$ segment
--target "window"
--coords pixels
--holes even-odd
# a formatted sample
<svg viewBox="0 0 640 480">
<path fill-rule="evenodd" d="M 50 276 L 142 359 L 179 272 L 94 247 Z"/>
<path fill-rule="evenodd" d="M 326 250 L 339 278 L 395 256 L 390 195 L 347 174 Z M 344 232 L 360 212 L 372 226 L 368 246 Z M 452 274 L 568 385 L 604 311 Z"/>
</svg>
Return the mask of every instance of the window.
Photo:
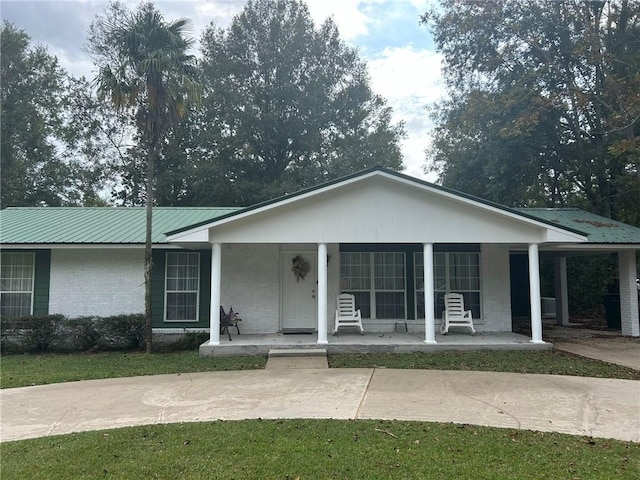
<svg viewBox="0 0 640 480">
<path fill-rule="evenodd" d="M 458 292 L 464 294 L 465 308 L 471 310 L 475 319 L 480 318 L 480 254 L 476 252 L 435 252 L 434 260 L 435 318 L 441 318 L 444 307 L 444 295 L 448 292 Z M 424 262 L 422 253 L 415 253 L 414 258 L 415 264 L 416 310 L 417 318 L 424 318 Z"/>
<path fill-rule="evenodd" d="M 33 301 L 35 253 L 14 253 L 4 252 L 1 254 L 0 267 L 0 316 L 5 317 L 18 317 L 31 315 L 33 311 Z"/>
<path fill-rule="evenodd" d="M 199 254 L 190 252 L 166 253 L 166 273 L 165 277 L 166 281 L 165 290 L 165 321 L 198 321 L 199 287 Z"/>
<path fill-rule="evenodd" d="M 393 252 L 342 252 L 341 257 L 341 291 L 353 294 L 356 300 L 356 307 L 360 309 L 364 318 L 390 319 L 406 319 L 405 263 L 405 253 Z"/>
</svg>

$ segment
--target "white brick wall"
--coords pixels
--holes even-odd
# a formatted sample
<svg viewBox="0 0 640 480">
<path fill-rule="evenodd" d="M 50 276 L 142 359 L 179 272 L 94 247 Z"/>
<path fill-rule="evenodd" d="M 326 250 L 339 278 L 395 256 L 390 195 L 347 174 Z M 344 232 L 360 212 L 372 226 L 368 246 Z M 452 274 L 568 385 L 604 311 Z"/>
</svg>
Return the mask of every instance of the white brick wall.
<svg viewBox="0 0 640 480">
<path fill-rule="evenodd" d="M 627 251 L 618 252 L 619 276 L 620 293 L 621 333 L 628 336 L 640 336 L 640 326 L 638 306 L 638 292 L 636 282 L 637 275 L 636 258 L 636 252 L 632 250 Z"/>
<path fill-rule="evenodd" d="M 240 324 L 241 333 L 271 333 L 279 331 L 280 315 L 280 245 L 252 244 L 232 245 L 223 245 L 222 252 L 222 278 L 221 301 L 226 310 L 232 305 L 243 320 Z"/>
<path fill-rule="evenodd" d="M 479 324 L 477 330 L 482 331 L 512 331 L 511 306 L 509 250 L 507 246 L 488 244 L 483 244 L 481 248 L 482 304 L 483 323 Z"/>
<path fill-rule="evenodd" d="M 51 264 L 49 312 L 53 314 L 61 314 L 72 317 L 93 315 L 104 316 L 144 312 L 144 249 L 77 249 L 53 249 L 51 253 Z"/>
<path fill-rule="evenodd" d="M 240 328 L 242 333 L 272 333 L 280 331 L 281 273 L 281 250 L 292 250 L 292 245 L 244 244 L 223 245 L 222 254 L 222 283 L 221 300 L 226 310 L 232 305 L 243 319 Z M 328 247 L 328 254 L 331 258 L 328 265 L 327 327 L 329 332 L 333 329 L 334 315 L 336 300 L 339 290 L 339 246 L 331 243 Z M 298 245 L 302 249 L 316 249 L 316 245 Z"/>
</svg>

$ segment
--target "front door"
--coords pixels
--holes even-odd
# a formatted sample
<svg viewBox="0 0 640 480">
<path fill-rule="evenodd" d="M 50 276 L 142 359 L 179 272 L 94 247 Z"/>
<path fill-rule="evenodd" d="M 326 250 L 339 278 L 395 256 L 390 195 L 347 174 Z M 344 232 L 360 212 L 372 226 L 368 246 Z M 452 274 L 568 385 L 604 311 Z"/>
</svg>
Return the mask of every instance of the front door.
<svg viewBox="0 0 640 480">
<path fill-rule="evenodd" d="M 281 276 L 282 291 L 281 298 L 282 332 L 314 332 L 317 328 L 317 252 L 283 252 L 281 260 L 282 269 Z"/>
</svg>

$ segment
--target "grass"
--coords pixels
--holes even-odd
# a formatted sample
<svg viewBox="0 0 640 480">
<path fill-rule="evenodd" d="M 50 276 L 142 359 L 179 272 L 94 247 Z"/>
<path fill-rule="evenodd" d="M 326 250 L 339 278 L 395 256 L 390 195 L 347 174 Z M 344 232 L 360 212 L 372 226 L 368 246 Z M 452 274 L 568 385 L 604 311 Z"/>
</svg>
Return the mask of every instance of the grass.
<svg viewBox="0 0 640 480">
<path fill-rule="evenodd" d="M 149 355 L 137 352 L 116 352 L 85 354 L 2 355 L 0 378 L 2 388 L 7 388 L 94 379 L 194 372 L 256 369 L 265 368 L 266 357 L 249 356 L 237 357 L 199 357 L 197 351 L 187 351 L 185 352 L 159 353 Z"/>
<path fill-rule="evenodd" d="M 8 388 L 92 379 L 195 372 L 255 369 L 263 369 L 266 363 L 266 357 L 260 356 L 228 357 L 199 357 L 196 351 L 153 354 L 112 352 L 107 353 L 63 355 L 57 354 L 29 355 L 4 355 L 1 361 L 0 380 L 2 388 Z M 330 355 L 329 365 L 334 368 L 383 368 L 493 371 L 523 373 L 552 374 L 640 380 L 640 371 L 559 351 L 478 351 L 472 352 L 417 353 L 407 354 L 372 354 Z"/>
<path fill-rule="evenodd" d="M 178 424 L 136 427 L 2 443 L 2 480 L 25 479 L 111 478 L 116 479 L 182 478 L 197 479 L 428 479 L 460 478 L 497 479 L 636 479 L 640 466 L 640 444 L 559 434 L 461 425 L 386 421 L 293 420 L 249 421 Z"/>
<path fill-rule="evenodd" d="M 332 368 L 357 368 L 361 367 L 372 368 L 457 370 L 474 371 L 487 371 L 538 374 L 548 374 L 640 380 L 640 371 L 625 367 L 556 350 L 544 351 L 487 351 L 445 352 L 432 354 L 418 353 L 396 354 L 355 354 L 330 356 L 329 363 Z"/>
</svg>

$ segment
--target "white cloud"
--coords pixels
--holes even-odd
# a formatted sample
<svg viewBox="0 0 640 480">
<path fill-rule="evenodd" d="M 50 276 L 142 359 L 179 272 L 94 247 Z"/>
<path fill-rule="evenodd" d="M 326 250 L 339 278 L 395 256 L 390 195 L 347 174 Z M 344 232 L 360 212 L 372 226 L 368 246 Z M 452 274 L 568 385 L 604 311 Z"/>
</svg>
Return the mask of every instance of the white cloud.
<svg viewBox="0 0 640 480">
<path fill-rule="evenodd" d="M 84 76 L 87 80 L 93 80 L 93 73 L 95 69 L 93 63 L 88 56 L 71 56 L 69 51 L 63 48 L 51 45 L 49 45 L 48 48 L 49 53 L 57 57 L 60 64 L 67 72 L 76 77 L 80 77 Z"/>
<path fill-rule="evenodd" d="M 429 146 L 430 138 L 429 133 L 432 128 L 432 124 L 428 116 L 427 105 L 443 97 L 445 89 L 440 70 L 441 55 L 427 50 L 419 50 L 409 46 L 399 48 L 387 48 L 374 58 L 368 62 L 373 90 L 386 98 L 394 110 L 394 121 L 404 120 L 408 136 L 403 142 L 402 148 L 407 174 L 434 181 L 437 177 L 433 173 L 426 175 L 423 170 L 425 156 L 424 151 Z"/>
<path fill-rule="evenodd" d="M 425 49 L 419 50 L 411 46 L 399 48 L 386 48 L 372 59 L 368 63 L 374 89 L 379 93 L 389 99 L 396 97 L 404 98 L 409 97 L 414 97 L 427 102 L 431 102 L 441 97 L 444 92 L 444 84 L 440 73 L 441 55 Z"/>
<path fill-rule="evenodd" d="M 360 0 L 307 0 L 307 4 L 312 17 L 317 25 L 322 24 L 329 16 L 333 18 L 340 32 L 341 38 L 348 41 L 360 36 L 365 35 L 368 31 L 368 25 L 373 20 L 365 14 L 360 7 L 364 2 Z"/>
</svg>

